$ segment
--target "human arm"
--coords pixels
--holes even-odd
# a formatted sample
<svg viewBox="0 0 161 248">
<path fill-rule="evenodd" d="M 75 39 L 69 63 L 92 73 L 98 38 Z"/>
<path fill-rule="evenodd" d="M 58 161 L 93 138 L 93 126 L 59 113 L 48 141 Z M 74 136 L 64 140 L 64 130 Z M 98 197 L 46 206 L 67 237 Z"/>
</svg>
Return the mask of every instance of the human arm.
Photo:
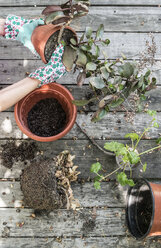
<svg viewBox="0 0 161 248">
<path fill-rule="evenodd" d="M 37 79 L 35 79 L 27 77 L 28 78 L 25 78 L 12 85 L 9 86 L 0 91 L 0 112 L 5 110 L 17 103 L 19 101 L 29 93 L 35 89 L 37 88 L 40 83 L 41 82 Z"/>
</svg>

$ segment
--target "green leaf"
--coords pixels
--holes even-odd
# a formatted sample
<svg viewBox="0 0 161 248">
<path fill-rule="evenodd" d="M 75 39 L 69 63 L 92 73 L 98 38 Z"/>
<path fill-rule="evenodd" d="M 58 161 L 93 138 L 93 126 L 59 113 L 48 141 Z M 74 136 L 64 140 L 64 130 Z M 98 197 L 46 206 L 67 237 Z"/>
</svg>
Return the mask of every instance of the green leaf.
<svg viewBox="0 0 161 248">
<path fill-rule="evenodd" d="M 104 177 L 101 173 L 100 175 L 95 177 L 94 180 L 94 182 L 98 181 L 103 180 Z"/>
<path fill-rule="evenodd" d="M 139 139 L 139 135 L 135 133 L 129 133 L 127 134 L 123 137 L 128 138 L 129 138 L 134 141 Z"/>
<path fill-rule="evenodd" d="M 88 62 L 86 65 L 86 70 L 93 71 L 95 71 L 97 66 L 96 65 L 96 64 L 92 62 Z"/>
<path fill-rule="evenodd" d="M 110 142 L 106 142 L 104 146 L 105 149 L 113 152 L 117 152 L 123 148 L 125 147 L 124 144 L 117 142 L 114 141 Z"/>
<path fill-rule="evenodd" d="M 77 41 L 73 38 L 71 38 L 70 41 L 72 45 L 77 45 Z"/>
<path fill-rule="evenodd" d="M 78 57 L 76 61 L 76 63 L 78 66 L 82 66 L 86 65 L 87 61 L 87 58 L 85 54 L 83 54 L 85 53 L 79 50 Z"/>
<path fill-rule="evenodd" d="M 98 120 L 101 120 L 108 112 L 104 109 L 102 109 L 98 115 Z"/>
<path fill-rule="evenodd" d="M 136 164 L 140 161 L 140 157 L 138 155 L 135 151 L 129 151 L 128 154 L 129 162 L 132 164 Z"/>
<path fill-rule="evenodd" d="M 122 99 L 121 97 L 117 99 L 112 101 L 109 105 L 109 107 L 114 108 L 118 107 L 120 105 L 125 101 L 123 97 Z"/>
<path fill-rule="evenodd" d="M 147 168 L 147 164 L 146 162 L 143 166 L 143 172 L 145 172 Z"/>
<path fill-rule="evenodd" d="M 153 125 L 153 127 L 158 128 L 159 128 L 159 124 L 156 122 L 154 122 Z"/>
<path fill-rule="evenodd" d="M 92 32 L 92 28 L 90 27 L 86 27 L 86 32 L 85 30 L 86 37 L 87 39 L 91 38 Z"/>
<path fill-rule="evenodd" d="M 89 102 L 89 100 L 74 100 L 71 102 L 77 106 L 84 106 L 88 104 Z"/>
<path fill-rule="evenodd" d="M 108 39 L 102 41 L 105 45 L 109 45 L 110 44 L 110 40 Z"/>
<path fill-rule="evenodd" d="M 90 51 L 91 50 L 91 46 L 87 45 L 81 45 L 80 48 L 82 50 L 86 52 L 86 51 Z"/>
<path fill-rule="evenodd" d="M 157 139 L 156 143 L 159 144 L 160 144 L 161 140 L 161 137 Z"/>
<path fill-rule="evenodd" d="M 71 71 L 74 63 L 76 59 L 76 52 L 73 48 L 69 46 L 65 46 L 64 52 L 63 55 L 63 63 L 65 66 L 67 71 Z"/>
<path fill-rule="evenodd" d="M 104 31 L 104 26 L 105 25 L 101 24 L 100 25 L 96 32 L 96 37 L 97 39 L 101 39 L 103 37 Z"/>
<path fill-rule="evenodd" d="M 126 62 L 125 64 L 119 67 L 119 71 L 122 76 L 126 78 L 130 78 L 133 74 L 134 73 L 134 69 L 133 65 L 129 62 Z"/>
<path fill-rule="evenodd" d="M 127 151 L 128 152 L 126 148 L 127 147 L 124 147 L 120 148 L 116 153 L 115 151 L 116 156 L 123 155 L 123 156 L 127 155 Z"/>
<path fill-rule="evenodd" d="M 109 73 L 106 68 L 105 66 L 104 66 L 100 68 L 101 73 L 103 78 L 105 78 L 107 80 L 109 77 Z"/>
<path fill-rule="evenodd" d="M 91 77 L 90 80 L 91 85 L 98 89 L 101 89 L 105 87 L 105 81 L 104 83 L 103 79 L 96 77 Z"/>
<path fill-rule="evenodd" d="M 61 11 L 55 11 L 57 12 L 53 12 L 46 17 L 45 19 L 45 23 L 47 24 L 52 23 L 55 19 L 57 17 L 63 17 L 64 15 L 65 14 Z"/>
<path fill-rule="evenodd" d="M 100 50 L 99 46 L 95 46 L 95 54 L 96 58 L 98 58 L 100 54 Z"/>
<path fill-rule="evenodd" d="M 100 189 L 101 189 L 100 183 L 101 182 L 97 181 L 93 183 L 95 184 L 94 185 L 95 189 L 99 190 Z"/>
<path fill-rule="evenodd" d="M 149 70 L 145 73 L 144 77 L 146 81 L 147 80 L 148 82 L 149 75 L 150 77 L 151 71 Z"/>
<path fill-rule="evenodd" d="M 136 185 L 135 184 L 133 180 L 132 179 L 128 179 L 126 174 L 123 172 L 117 174 L 117 179 L 119 183 L 123 186 L 127 185 L 132 186 Z"/>
<path fill-rule="evenodd" d="M 90 171 L 94 173 L 98 173 L 99 171 L 100 169 L 101 171 L 102 165 L 98 162 L 93 164 L 92 163 L 90 170 Z"/>
<path fill-rule="evenodd" d="M 155 117 L 157 113 L 155 110 L 147 110 L 147 114 L 153 117 Z"/>
</svg>

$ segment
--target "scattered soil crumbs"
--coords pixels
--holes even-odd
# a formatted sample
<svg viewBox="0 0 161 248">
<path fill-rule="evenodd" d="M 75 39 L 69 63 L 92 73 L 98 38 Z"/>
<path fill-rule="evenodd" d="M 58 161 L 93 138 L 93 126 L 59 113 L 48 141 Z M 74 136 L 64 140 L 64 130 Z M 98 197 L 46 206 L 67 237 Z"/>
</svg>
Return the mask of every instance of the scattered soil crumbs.
<svg viewBox="0 0 161 248">
<path fill-rule="evenodd" d="M 57 42 L 59 33 L 59 30 L 57 31 L 52 35 L 51 35 L 46 44 L 44 54 L 45 54 L 45 58 L 47 62 L 49 61 L 51 57 L 53 52 L 56 48 L 58 44 Z M 71 43 L 70 42 L 70 39 L 74 37 L 75 36 L 71 30 L 65 29 L 62 36 L 61 40 L 62 40 L 67 44 Z"/>
<path fill-rule="evenodd" d="M 48 137 L 56 135 L 61 132 L 64 128 L 66 123 L 66 114 L 58 100 L 53 98 L 47 98 L 40 101 L 33 106 L 33 108 L 29 111 L 27 119 L 29 129 L 30 129 L 32 133 L 36 134 L 38 136 L 44 137 Z"/>
<path fill-rule="evenodd" d="M 64 151 L 58 155 L 54 160 L 41 161 L 38 163 L 34 163 L 23 170 L 20 181 L 22 191 L 24 195 L 24 203 L 29 207 L 33 208 L 37 210 L 46 210 L 51 211 L 54 209 L 65 208 L 70 209 L 70 208 L 74 209 L 80 205 L 75 198 L 74 200 L 73 192 L 70 183 L 77 180 L 77 175 L 80 173 L 76 171 L 77 167 L 73 165 L 73 161 L 74 156 L 71 156 L 68 151 Z"/>
<path fill-rule="evenodd" d="M 95 225 L 96 225 L 94 220 L 90 219 L 86 219 L 86 220 L 83 224 L 82 229 L 81 229 L 83 233 L 83 235 L 85 235 L 90 232 L 92 232 L 95 227 Z"/>
<path fill-rule="evenodd" d="M 26 163 L 27 160 L 33 160 L 38 150 L 36 143 L 32 142 L 33 143 L 23 142 L 19 145 L 17 145 L 15 141 L 6 141 L 8 142 L 0 146 L 2 147 L 1 157 L 3 165 L 4 166 L 10 169 L 11 169 L 14 162 L 16 162 L 20 161 Z"/>
</svg>

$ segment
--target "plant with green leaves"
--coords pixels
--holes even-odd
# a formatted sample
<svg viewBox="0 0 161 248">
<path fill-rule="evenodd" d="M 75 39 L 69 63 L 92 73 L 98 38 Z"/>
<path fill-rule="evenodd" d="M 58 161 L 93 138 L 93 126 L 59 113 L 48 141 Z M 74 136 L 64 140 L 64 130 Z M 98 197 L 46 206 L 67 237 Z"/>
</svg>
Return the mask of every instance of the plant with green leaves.
<svg viewBox="0 0 161 248">
<path fill-rule="evenodd" d="M 131 94 L 133 93 L 137 94 L 138 98 L 138 102 L 146 99 L 145 94 L 148 91 L 156 87 L 156 78 L 150 76 L 152 71 L 148 70 L 144 73 L 140 73 L 138 63 L 134 61 L 132 62 L 127 62 L 124 55 L 119 59 L 112 61 L 109 60 L 105 51 L 107 47 L 110 43 L 110 39 L 103 39 L 104 29 L 103 23 L 101 24 L 95 33 L 91 28 L 87 27 L 85 32 L 82 36 L 77 44 L 73 42 L 72 47 L 75 51 L 76 55 L 76 60 L 74 60 L 75 66 L 74 71 L 79 70 L 77 81 L 78 85 L 82 85 L 87 77 L 92 93 L 90 99 L 79 99 L 72 102 L 78 106 L 84 106 L 92 102 L 97 105 L 97 109 L 92 117 L 92 121 L 96 122 L 100 120 L 110 111 L 114 110 L 124 103 Z M 66 56 L 66 61 L 69 55 L 64 53 L 64 59 Z M 72 68 L 73 64 L 69 67 Z M 102 44 L 102 50 L 100 48 Z"/>
<path fill-rule="evenodd" d="M 96 176 L 94 179 L 94 186 L 97 190 L 101 188 L 101 181 L 105 180 L 111 176 L 111 175 L 116 174 L 117 181 L 123 186 L 127 185 L 132 186 L 134 186 L 134 182 L 132 178 L 132 167 L 138 164 L 139 162 L 142 166 L 142 171 L 145 172 L 147 167 L 147 163 L 142 163 L 141 157 L 145 154 L 149 153 L 157 149 L 161 148 L 160 141 L 161 143 L 161 138 L 158 139 L 157 142 L 158 145 L 153 148 L 151 148 L 140 153 L 137 150 L 139 143 L 145 134 L 153 128 L 158 128 L 159 126 L 157 122 L 156 115 L 156 111 L 152 110 L 148 110 L 147 112 L 152 118 L 152 119 L 149 124 L 148 127 L 144 128 L 144 131 L 139 135 L 136 133 L 129 133 L 125 135 L 125 138 L 130 138 L 131 142 L 131 145 L 118 142 L 114 141 L 110 142 L 106 142 L 104 146 L 105 149 L 112 152 L 116 155 L 116 159 L 118 166 L 115 170 L 108 174 L 104 176 L 101 172 L 102 168 L 102 165 L 98 162 L 95 163 L 91 165 L 91 169 L 90 170 L 91 172 L 96 174 Z M 129 178 L 126 170 L 128 166 L 130 173 Z M 120 159 L 118 160 L 117 159 L 118 157 Z"/>
<path fill-rule="evenodd" d="M 45 23 L 48 24 L 61 25 L 62 27 L 59 32 L 58 43 L 60 42 L 64 45 L 63 64 L 65 65 L 67 72 L 73 70 L 73 74 L 78 70 L 77 84 L 81 86 L 87 78 L 87 80 L 92 93 L 90 99 L 77 99 L 72 102 L 78 106 L 85 106 L 92 102 L 97 106 L 96 111 L 92 117 L 92 121 L 96 122 L 102 119 L 110 110 L 114 110 L 124 103 L 133 92 L 138 95 L 138 102 L 145 99 L 145 93 L 155 87 L 156 83 L 156 78 L 150 76 L 152 71 L 148 70 L 144 73 L 140 73 L 138 63 L 134 61 L 132 62 L 127 62 L 124 54 L 121 58 L 110 61 L 105 51 L 110 43 L 109 39 L 103 39 L 104 31 L 104 25 L 101 23 L 97 30 L 92 31 L 92 28 L 87 26 L 82 36 L 78 40 L 73 33 L 68 42 L 65 42 L 62 36 L 64 30 L 66 26 L 71 24 L 71 22 L 77 18 L 88 14 L 90 4 L 89 0 L 70 0 L 64 4 L 47 6 L 42 13 L 45 17 Z"/>
</svg>

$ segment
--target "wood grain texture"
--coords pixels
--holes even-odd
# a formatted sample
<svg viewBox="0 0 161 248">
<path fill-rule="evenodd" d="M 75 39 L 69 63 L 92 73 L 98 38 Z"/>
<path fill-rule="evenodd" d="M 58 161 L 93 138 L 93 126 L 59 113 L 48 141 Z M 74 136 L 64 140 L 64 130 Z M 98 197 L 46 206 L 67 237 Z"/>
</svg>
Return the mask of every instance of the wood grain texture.
<svg viewBox="0 0 161 248">
<path fill-rule="evenodd" d="M 115 6 L 117 7 L 101 6 L 91 6 L 89 10 L 89 14 L 83 18 L 78 19 L 73 22 L 72 27 L 77 31 L 84 31 L 87 24 L 93 28 L 95 31 L 99 25 L 103 23 L 105 27 L 105 31 L 112 32 L 116 32 L 120 31 L 125 32 L 160 32 L 160 8 L 152 7 L 146 7 L 146 12 L 144 7 L 121 7 Z M 44 7 L 25 7 L 27 8 L 21 7 L 18 8 L 16 7 L 1 8 L 1 17 L 6 18 L 7 14 L 11 14 L 15 13 L 17 15 L 22 16 L 25 18 L 34 18 L 40 16 L 40 15 Z M 96 25 L 97 22 L 97 27 Z"/>
<path fill-rule="evenodd" d="M 138 6 L 142 5 L 149 6 L 147 5 L 153 6 L 157 6 L 161 3 L 160 2 L 159 0 L 136 0 L 138 1 L 132 0 L 117 0 L 117 2 L 114 0 L 91 0 L 91 5 L 103 5 L 107 6 L 116 5 L 134 5 Z M 18 6 L 16 7 L 23 6 L 31 6 L 38 5 L 36 6 L 42 5 L 46 6 L 47 5 L 52 5 L 53 3 L 53 1 L 52 0 L 48 0 L 48 2 L 44 1 L 36 0 L 34 0 L 34 2 L 31 0 L 26 0 L 28 1 L 22 0 L 8 0 L 4 2 L 3 0 L 0 0 L 0 6 Z M 55 0 L 54 3 L 55 4 L 61 4 L 65 2 L 65 0 Z"/>
<path fill-rule="evenodd" d="M 118 186 L 116 183 L 112 182 L 103 182 L 100 190 L 95 190 L 95 189 L 92 182 L 88 182 L 84 183 L 72 183 L 72 188 L 74 195 L 75 198 L 79 200 L 81 207 L 105 207 L 125 207 L 126 201 L 126 188 L 124 187 Z M 18 208 L 25 204 L 23 202 L 23 194 L 20 187 L 20 182 L 4 181 L 0 181 L 0 208 L 5 208 L 3 207 L 12 208 Z"/>
<path fill-rule="evenodd" d="M 105 33 L 103 37 L 103 39 L 107 39 L 107 37 L 110 41 L 110 45 L 105 48 L 100 43 L 100 48 L 104 50 L 108 55 L 109 59 L 114 59 L 120 57 L 121 57 L 122 52 L 127 58 L 128 59 L 137 59 L 137 60 L 141 58 L 143 52 L 147 51 L 148 47 L 146 44 L 148 41 L 150 46 L 152 45 L 152 38 L 154 39 L 154 43 L 156 47 L 155 58 L 156 60 L 161 58 L 161 51 L 160 47 L 161 33 L 156 34 L 156 33 L 152 34 L 134 33 L 113 33 L 109 32 L 111 33 Z M 20 59 L 23 61 L 15 61 L 15 65 L 12 65 L 13 68 L 17 65 L 19 68 L 20 66 L 29 71 L 32 69 L 33 71 L 33 63 L 31 60 L 31 65 L 29 65 L 30 59 L 35 61 L 34 62 L 36 63 L 34 67 L 35 67 L 41 64 L 42 66 L 42 62 L 37 61 L 36 57 L 25 47 L 23 47 L 21 43 L 17 41 L 7 40 L 1 36 L 0 40 L 0 44 L 1 48 L 0 53 L 0 59 Z M 6 70 L 6 68 L 1 65 L 0 70 Z M 82 33 L 77 35 L 80 37 Z M 146 57 L 149 57 L 148 53 Z M 102 54 L 100 58 L 103 58 Z"/>
<path fill-rule="evenodd" d="M 91 237 L 75 238 L 71 237 L 67 238 L 36 238 L 37 237 L 29 238 L 21 238 L 21 248 L 45 248 L 43 247 L 52 248 L 72 248 L 70 247 L 77 248 L 83 248 L 81 247 L 90 248 L 122 248 L 130 248 L 128 247 L 137 248 L 160 248 L 161 243 L 160 239 L 151 240 L 147 239 L 142 241 L 137 241 L 130 237 L 122 237 L 118 236 L 120 237 Z M 18 238 L 14 238 L 14 242 L 13 243 L 13 238 L 2 238 L 0 241 L 1 248 L 12 248 L 19 247 L 20 243 L 20 239 Z"/>
<path fill-rule="evenodd" d="M 96 139 L 122 139 L 126 133 L 135 131 L 140 132 L 144 131 L 144 127 L 147 127 L 151 119 L 147 113 L 141 113 L 134 115 L 132 123 L 127 121 L 126 114 L 121 112 L 114 113 L 110 112 L 100 121 L 95 123 L 91 121 L 91 117 L 93 113 L 90 112 L 86 114 L 82 113 L 77 115 L 77 121 L 80 126 L 87 132 L 89 136 L 93 137 Z M 20 130 L 17 125 L 14 117 L 14 113 L 10 112 L 2 112 L 0 115 L 0 139 L 11 138 L 18 139 L 27 138 L 27 136 L 23 134 Z M 84 139 L 85 136 L 75 124 L 71 130 L 67 135 L 63 137 L 64 140 L 71 139 L 75 137 L 78 139 Z M 161 133 L 161 127 L 157 128 L 153 128 L 149 133 L 148 138 L 158 139 L 158 133 Z M 157 117 L 158 123 L 161 123 L 161 113 L 158 111 Z"/>
<path fill-rule="evenodd" d="M 82 235 L 89 237 L 102 236 L 111 236 L 115 233 L 119 236 L 125 235 L 126 230 L 124 217 L 125 219 L 124 209 L 117 208 L 97 209 L 95 219 L 92 216 L 92 210 L 88 209 L 81 209 L 77 211 L 62 210 L 58 210 L 51 212 L 48 216 L 44 215 L 38 216 L 35 219 L 30 216 L 35 212 L 31 209 L 23 209 L 19 212 L 12 208 L 12 209 L 1 208 L 0 229 L 1 236 L 3 234 L 5 226 L 2 223 L 7 222 L 7 226 L 9 229 L 9 237 L 34 237 L 32 236 L 48 238 L 46 237 L 64 236 L 68 236 L 79 237 Z M 20 227 L 15 224 L 24 222 L 24 225 Z M 92 223 L 89 228 L 88 223 Z"/>
<path fill-rule="evenodd" d="M 44 159 L 51 159 L 58 154 L 64 150 L 69 150 L 75 157 L 74 164 L 79 166 L 78 169 L 81 173 L 78 177 L 81 181 L 82 180 L 88 181 L 96 176 L 92 173 L 90 171 L 91 164 L 98 161 L 102 164 L 103 168 L 103 174 L 105 175 L 110 173 L 117 168 L 117 165 L 114 156 L 105 155 L 102 151 L 98 150 L 99 149 L 91 145 L 91 143 L 86 140 L 75 140 L 77 141 L 69 140 L 58 140 L 58 141 L 47 143 L 36 142 L 38 148 L 43 154 Z M 161 150 L 142 156 L 142 160 L 143 164 L 147 161 L 147 169 L 145 173 L 141 173 L 142 169 L 142 165 L 141 164 L 136 167 L 132 174 L 134 178 L 138 178 L 142 176 L 143 177 L 151 179 L 155 178 L 157 179 L 161 178 L 160 162 L 161 156 Z M 27 160 L 25 165 L 23 162 L 14 162 L 11 170 L 4 167 L 2 159 L 0 159 L 0 178 L 13 179 L 19 179 L 23 168 L 27 165 L 31 164 L 33 161 Z M 156 146 L 155 140 L 142 140 L 138 148 L 140 153 L 142 152 Z M 96 142 L 102 147 L 106 141 L 102 140 Z M 5 144 L 7 140 L 1 140 L 0 145 Z M 115 179 L 117 175 L 113 175 L 110 179 Z M 39 157 L 37 155 L 36 159 L 39 161 Z M 18 143 L 24 142 L 22 140 Z M 124 143 L 126 141 L 119 141 Z M 31 140 L 27 142 L 32 142 Z M 129 141 L 126 142 L 129 144 Z"/>
</svg>

